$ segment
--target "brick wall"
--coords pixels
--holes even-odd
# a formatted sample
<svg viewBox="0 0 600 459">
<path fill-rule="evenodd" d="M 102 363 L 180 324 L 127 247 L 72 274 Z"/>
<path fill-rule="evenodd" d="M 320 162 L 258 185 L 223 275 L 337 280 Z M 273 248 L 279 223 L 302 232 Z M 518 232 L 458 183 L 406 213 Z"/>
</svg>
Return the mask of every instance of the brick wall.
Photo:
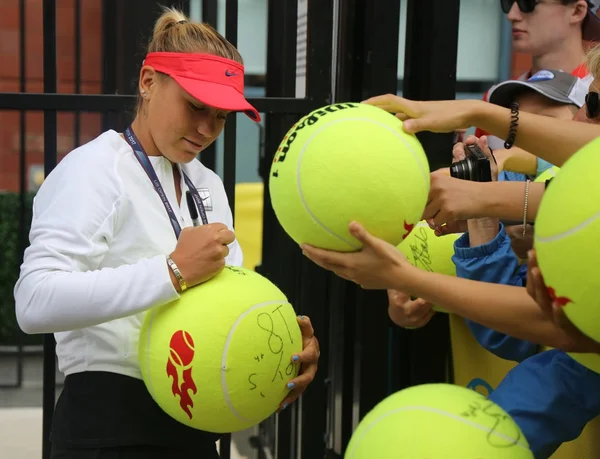
<svg viewBox="0 0 600 459">
<path fill-rule="evenodd" d="M 81 93 L 96 94 L 101 92 L 102 61 L 101 10 L 102 0 L 83 0 L 81 4 Z M 0 0 L 0 92 L 19 92 L 20 88 L 19 0 Z M 57 0 L 57 89 L 59 93 L 74 93 L 75 39 L 74 35 L 75 13 L 73 0 Z M 26 0 L 26 47 L 25 51 L 26 75 L 26 93 L 43 93 L 43 53 L 42 0 Z M 0 111 L 0 191 L 15 191 L 19 190 L 20 124 L 20 113 L 15 111 Z M 25 151 L 27 159 L 26 182 L 35 182 L 32 178 L 43 166 L 43 114 L 39 112 L 28 112 L 26 116 L 26 138 Z M 58 113 L 58 141 L 59 159 L 74 148 L 74 131 L 75 115 L 71 113 Z M 86 142 L 100 133 L 100 114 L 80 114 L 80 143 Z"/>
</svg>

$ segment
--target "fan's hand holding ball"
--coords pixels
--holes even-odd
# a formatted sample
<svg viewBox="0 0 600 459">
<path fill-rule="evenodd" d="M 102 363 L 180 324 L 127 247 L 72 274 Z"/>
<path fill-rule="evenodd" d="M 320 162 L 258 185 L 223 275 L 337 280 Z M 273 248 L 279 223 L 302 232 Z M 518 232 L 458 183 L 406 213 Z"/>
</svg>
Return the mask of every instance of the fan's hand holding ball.
<svg viewBox="0 0 600 459">
<path fill-rule="evenodd" d="M 212 223 L 194 227 L 187 227 L 182 230 L 175 249 L 171 257 L 178 267 L 186 283 L 190 287 L 205 282 L 222 271 L 225 265 L 225 259 L 229 253 L 227 245 L 233 243 L 236 235 L 225 225 L 221 223 Z M 174 284 L 178 289 L 179 285 L 175 280 Z"/>
<path fill-rule="evenodd" d="M 359 250 L 363 245 L 349 231 L 349 225 L 353 220 L 361 223 L 373 235 L 395 245 L 401 242 L 421 218 L 429 190 L 429 163 L 417 137 L 404 132 L 401 121 L 390 113 L 370 105 L 358 103 L 339 103 L 317 109 L 299 120 L 287 133 L 276 152 L 270 172 L 269 185 L 271 200 L 276 215 L 285 232 L 297 243 L 343 252 Z"/>
<path fill-rule="evenodd" d="M 536 255 L 534 249 L 528 252 L 528 262 L 527 281 L 526 286 L 528 294 L 534 299 L 540 308 L 553 323 L 566 335 L 567 339 L 562 349 L 568 352 L 570 356 L 581 364 L 600 374 L 600 342 L 594 340 L 583 333 L 567 318 L 561 305 L 553 301 L 539 269 Z"/>
<path fill-rule="evenodd" d="M 356 222 L 351 222 L 350 227 L 350 233 L 362 244 L 362 249 L 355 252 L 337 252 L 306 245 L 301 246 L 304 254 L 315 263 L 345 279 L 356 283 L 365 289 L 403 289 L 405 280 L 410 285 L 409 277 L 415 269 L 407 261 L 405 256 L 393 245 L 368 233 L 364 227 Z"/>
</svg>

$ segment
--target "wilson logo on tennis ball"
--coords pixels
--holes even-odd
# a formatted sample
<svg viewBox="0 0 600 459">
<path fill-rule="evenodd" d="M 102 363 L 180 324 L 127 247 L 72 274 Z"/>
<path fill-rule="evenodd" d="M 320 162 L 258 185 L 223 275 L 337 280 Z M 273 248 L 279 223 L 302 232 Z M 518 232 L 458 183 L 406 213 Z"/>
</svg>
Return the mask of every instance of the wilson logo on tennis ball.
<svg viewBox="0 0 600 459">
<path fill-rule="evenodd" d="M 297 136 L 298 131 L 302 130 L 307 126 L 312 126 L 325 116 L 332 113 L 352 108 L 358 108 L 360 104 L 354 103 L 341 103 L 324 107 L 311 113 L 304 118 L 296 125 L 290 129 L 290 131 L 284 138 L 274 158 L 274 163 L 280 163 L 284 161 L 290 148 Z M 276 171 L 273 176 L 277 177 Z"/>
</svg>

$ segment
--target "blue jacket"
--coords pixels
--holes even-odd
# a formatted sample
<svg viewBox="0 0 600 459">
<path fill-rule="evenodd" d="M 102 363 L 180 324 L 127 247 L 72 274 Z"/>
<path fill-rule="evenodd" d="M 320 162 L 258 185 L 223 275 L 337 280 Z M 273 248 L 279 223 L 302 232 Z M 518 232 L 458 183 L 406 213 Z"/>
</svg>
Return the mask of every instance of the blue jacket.
<svg viewBox="0 0 600 459">
<path fill-rule="evenodd" d="M 506 285 L 525 286 L 527 266 L 520 266 L 518 260 L 511 247 L 511 242 L 501 223 L 499 232 L 494 240 L 481 246 L 470 248 L 469 243 L 469 237 L 467 232 L 455 242 L 455 254 L 453 258 L 456 268 L 458 277 Z M 538 346 L 530 342 L 514 338 L 471 321 L 466 321 L 477 341 L 486 349 L 503 359 L 521 362 L 538 351 Z M 499 173 L 498 181 L 524 181 L 528 178 L 525 174 L 503 171 Z M 553 165 L 538 158 L 536 177 Z"/>
<path fill-rule="evenodd" d="M 509 414 L 521 429 L 536 459 L 548 459 L 563 443 L 576 439 L 588 422 L 600 415 L 600 375 L 578 363 L 564 352 L 556 349 L 538 353 L 538 346 L 530 342 L 514 338 L 471 321 L 467 321 L 470 330 L 481 345 L 499 357 L 520 362 L 505 377 L 489 397 Z M 477 247 L 469 248 L 469 237 L 467 232 L 455 242 L 455 254 L 453 258 L 459 277 L 509 285 L 524 286 L 526 281 L 526 266 L 519 266 L 516 256 L 512 250 L 510 240 L 501 224 L 500 229 L 493 241 Z"/>
<path fill-rule="evenodd" d="M 519 286 L 525 286 L 527 267 L 524 265 L 520 266 L 518 260 L 511 247 L 510 237 L 506 234 L 504 226 L 500 223 L 500 230 L 494 239 L 488 243 L 475 247 L 470 247 L 469 234 L 465 233 L 455 241 L 455 253 L 453 257 L 458 277 L 492 283 Z M 538 351 L 538 345 L 527 341 L 515 338 L 488 328 L 472 321 L 467 321 L 468 326 L 476 339 L 484 348 L 503 359 L 521 362 Z"/>
<path fill-rule="evenodd" d="M 488 398 L 504 409 L 508 413 L 521 429 L 528 442 L 535 459 L 548 459 L 562 443 L 571 441 L 579 437 L 587 423 L 600 414 L 600 374 L 588 369 L 570 357 L 565 352 L 553 349 L 535 355 L 520 363 L 509 372 Z"/>
</svg>

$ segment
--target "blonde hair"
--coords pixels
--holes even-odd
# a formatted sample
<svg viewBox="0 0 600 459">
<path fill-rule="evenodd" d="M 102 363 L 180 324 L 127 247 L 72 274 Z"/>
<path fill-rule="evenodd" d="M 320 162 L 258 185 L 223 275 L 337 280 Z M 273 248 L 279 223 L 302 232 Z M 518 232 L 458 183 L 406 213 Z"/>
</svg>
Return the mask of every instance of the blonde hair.
<svg viewBox="0 0 600 459">
<path fill-rule="evenodd" d="M 231 43 L 212 27 L 208 24 L 204 23 L 191 22 L 183 12 L 175 8 L 163 7 L 163 12 L 154 25 L 153 35 L 147 47 L 147 53 L 158 52 L 207 53 L 235 61 L 243 65 L 243 60 L 239 52 Z M 141 108 L 142 98 L 138 93 L 137 109 Z"/>
<path fill-rule="evenodd" d="M 590 49 L 587 54 L 586 59 L 586 66 L 591 75 L 596 79 L 600 79 L 600 44 L 597 44 Z"/>
</svg>

